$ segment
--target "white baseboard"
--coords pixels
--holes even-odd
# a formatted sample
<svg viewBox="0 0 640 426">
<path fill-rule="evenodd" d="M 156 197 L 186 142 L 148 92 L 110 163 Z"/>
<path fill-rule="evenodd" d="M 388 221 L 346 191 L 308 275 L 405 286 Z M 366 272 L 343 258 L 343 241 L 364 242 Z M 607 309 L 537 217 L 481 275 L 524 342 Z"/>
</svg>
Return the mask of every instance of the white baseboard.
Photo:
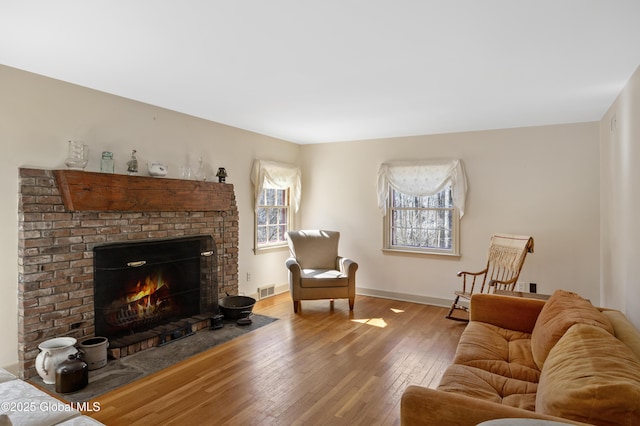
<svg viewBox="0 0 640 426">
<path fill-rule="evenodd" d="M 287 283 L 283 284 L 277 285 L 275 287 L 275 294 L 279 294 L 287 292 L 289 292 L 289 284 Z"/>
<path fill-rule="evenodd" d="M 356 287 L 356 293 L 360 295 L 383 298 L 387 299 L 410 302 L 431 305 L 441 307 L 450 307 L 453 300 L 453 295 L 451 299 L 446 299 L 423 296 L 405 293 L 394 292 L 360 287 Z M 288 283 L 275 285 L 275 294 L 281 294 L 289 291 L 289 287 Z M 247 295 L 258 300 L 258 292 Z"/>
<path fill-rule="evenodd" d="M 357 294 L 388 299 L 410 302 L 430 305 L 442 307 L 450 307 L 453 301 L 453 297 L 450 299 L 446 299 L 430 297 L 404 293 L 384 291 L 385 290 L 370 289 L 361 287 L 357 287 L 356 290 Z"/>
</svg>

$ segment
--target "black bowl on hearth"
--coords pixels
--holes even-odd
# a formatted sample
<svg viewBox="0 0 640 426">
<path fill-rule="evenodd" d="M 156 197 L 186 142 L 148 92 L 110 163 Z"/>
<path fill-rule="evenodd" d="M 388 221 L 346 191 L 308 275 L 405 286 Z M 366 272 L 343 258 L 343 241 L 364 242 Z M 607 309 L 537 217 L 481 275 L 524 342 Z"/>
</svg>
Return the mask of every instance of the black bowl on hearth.
<svg viewBox="0 0 640 426">
<path fill-rule="evenodd" d="M 250 315 L 256 302 L 254 298 L 246 296 L 228 296 L 219 300 L 219 304 L 220 312 L 224 315 L 225 319 L 235 319 L 244 318 Z"/>
</svg>

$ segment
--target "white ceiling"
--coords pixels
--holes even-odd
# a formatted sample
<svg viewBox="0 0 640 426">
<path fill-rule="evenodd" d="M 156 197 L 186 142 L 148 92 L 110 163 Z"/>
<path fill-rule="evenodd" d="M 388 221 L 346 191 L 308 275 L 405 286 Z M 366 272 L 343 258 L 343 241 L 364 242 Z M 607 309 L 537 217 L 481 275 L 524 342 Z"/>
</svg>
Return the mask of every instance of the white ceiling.
<svg viewBox="0 0 640 426">
<path fill-rule="evenodd" d="M 600 120 L 640 63 L 640 0 L 175 0 L 0 0 L 0 63 L 121 96 L 298 143 L 314 143 Z"/>
</svg>

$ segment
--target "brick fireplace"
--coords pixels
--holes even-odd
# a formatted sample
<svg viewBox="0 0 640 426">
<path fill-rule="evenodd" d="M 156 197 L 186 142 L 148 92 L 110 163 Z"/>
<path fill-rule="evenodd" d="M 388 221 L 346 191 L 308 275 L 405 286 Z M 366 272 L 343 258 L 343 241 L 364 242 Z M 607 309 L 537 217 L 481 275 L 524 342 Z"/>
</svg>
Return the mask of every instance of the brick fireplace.
<svg viewBox="0 0 640 426">
<path fill-rule="evenodd" d="M 45 340 L 61 336 L 72 336 L 79 340 L 95 335 L 94 312 L 93 247 L 107 244 L 210 234 L 215 244 L 216 262 L 214 273 L 219 297 L 238 292 L 238 216 L 233 185 L 225 184 L 71 171 L 61 171 L 21 168 L 19 172 L 18 321 L 18 355 L 20 378 L 27 379 L 36 375 L 35 360 L 39 352 L 38 345 Z"/>
</svg>

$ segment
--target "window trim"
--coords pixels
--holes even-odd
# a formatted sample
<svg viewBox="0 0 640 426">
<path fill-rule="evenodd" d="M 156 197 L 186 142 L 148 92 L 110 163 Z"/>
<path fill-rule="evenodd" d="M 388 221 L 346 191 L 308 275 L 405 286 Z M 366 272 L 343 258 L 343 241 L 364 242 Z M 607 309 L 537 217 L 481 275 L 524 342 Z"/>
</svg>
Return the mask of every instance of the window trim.
<svg viewBox="0 0 640 426">
<path fill-rule="evenodd" d="M 396 253 L 410 253 L 424 255 L 432 255 L 443 256 L 460 257 L 460 213 L 458 208 L 454 205 L 452 209 L 452 225 L 451 229 L 452 235 L 452 247 L 450 250 L 437 248 L 426 248 L 403 246 L 393 246 L 391 243 L 391 234 L 393 211 L 392 205 L 393 199 L 392 192 L 395 190 L 402 193 L 402 191 L 389 186 L 388 192 L 386 213 L 383 220 L 383 252 Z M 451 186 L 453 191 L 453 183 L 449 182 L 446 187 Z"/>
<path fill-rule="evenodd" d="M 294 216 L 292 212 L 291 199 L 291 188 L 284 189 L 271 187 L 266 185 L 261 189 L 264 191 L 269 189 L 284 190 L 287 204 L 283 206 L 266 206 L 256 205 L 254 212 L 254 254 L 258 254 L 281 249 L 289 247 L 285 233 L 284 241 L 279 241 L 276 243 L 269 243 L 261 245 L 258 244 L 258 210 L 261 208 L 280 208 L 285 207 L 287 211 L 287 231 L 293 229 L 293 220 Z"/>
</svg>

